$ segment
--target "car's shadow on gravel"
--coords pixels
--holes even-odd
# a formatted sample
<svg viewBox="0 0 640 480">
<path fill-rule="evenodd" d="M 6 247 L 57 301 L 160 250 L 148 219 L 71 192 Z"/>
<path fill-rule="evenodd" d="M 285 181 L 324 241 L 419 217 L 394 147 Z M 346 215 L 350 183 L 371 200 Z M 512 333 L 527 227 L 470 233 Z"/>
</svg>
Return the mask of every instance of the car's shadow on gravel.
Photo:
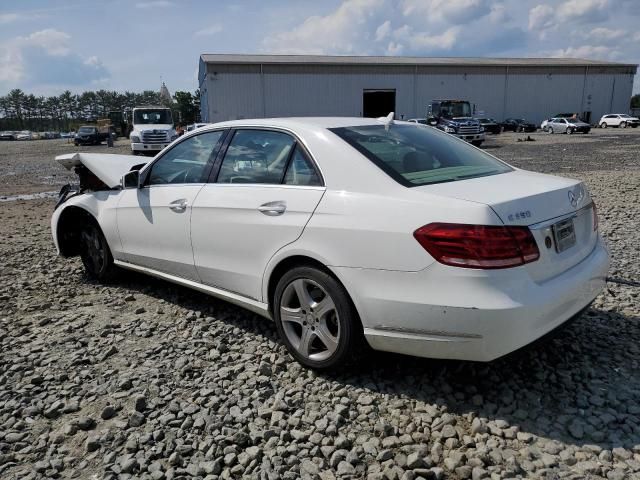
<svg viewBox="0 0 640 480">
<path fill-rule="evenodd" d="M 368 352 L 366 360 L 335 374 L 318 374 L 327 381 L 376 393 L 399 400 L 416 401 L 444 408 L 451 413 L 463 416 L 471 412 L 487 421 L 489 429 L 500 435 L 517 435 L 518 430 L 525 442 L 527 433 L 579 446 L 594 445 L 607 449 L 618 447 L 632 448 L 640 443 L 640 373 L 638 366 L 640 347 L 640 318 L 591 308 L 575 320 L 528 346 L 500 359 L 487 363 L 423 359 L 380 352 Z M 220 320 L 279 344 L 277 332 L 272 323 L 243 309 L 201 293 L 137 274 L 127 274 L 127 280 L 118 283 L 130 290 L 137 290 L 172 305 L 214 316 Z"/>
<path fill-rule="evenodd" d="M 607 449 L 618 447 L 632 448 L 640 443 L 640 373 L 638 369 L 639 318 L 590 308 L 581 317 L 535 342 L 509 355 L 489 363 L 419 359 L 397 355 L 374 353 L 367 364 L 334 379 L 353 385 L 444 407 L 450 412 L 461 415 L 471 412 L 490 421 L 502 420 L 514 428 L 510 433 L 524 432 L 575 445 L 595 445 Z M 500 435 L 509 434 L 503 421 L 497 431 Z"/>
</svg>

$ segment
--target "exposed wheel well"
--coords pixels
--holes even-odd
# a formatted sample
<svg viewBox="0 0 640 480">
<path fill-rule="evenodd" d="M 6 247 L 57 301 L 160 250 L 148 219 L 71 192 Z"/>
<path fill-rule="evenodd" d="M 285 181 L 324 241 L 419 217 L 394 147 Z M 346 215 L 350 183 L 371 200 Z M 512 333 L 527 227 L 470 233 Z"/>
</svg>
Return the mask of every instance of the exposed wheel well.
<svg viewBox="0 0 640 480">
<path fill-rule="evenodd" d="M 284 258 L 273 270 L 269 278 L 268 287 L 268 299 L 269 311 L 273 317 L 273 298 L 277 284 L 284 274 L 292 268 L 300 266 L 309 266 L 314 267 L 326 273 L 332 277 L 346 289 L 348 295 L 349 294 L 346 288 L 333 272 L 322 263 L 310 257 L 299 255 Z"/>
<path fill-rule="evenodd" d="M 57 237 L 60 254 L 65 257 L 70 257 L 80 255 L 80 247 L 79 235 L 83 227 L 90 222 L 98 223 L 95 218 L 88 212 L 82 208 L 74 206 L 69 206 L 63 211 L 58 220 L 57 227 Z"/>
</svg>

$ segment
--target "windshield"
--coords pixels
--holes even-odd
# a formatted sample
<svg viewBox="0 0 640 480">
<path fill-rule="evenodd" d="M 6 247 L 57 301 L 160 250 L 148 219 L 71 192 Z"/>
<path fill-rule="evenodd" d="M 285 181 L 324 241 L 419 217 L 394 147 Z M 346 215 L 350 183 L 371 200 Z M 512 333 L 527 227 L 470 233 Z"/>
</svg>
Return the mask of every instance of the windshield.
<svg viewBox="0 0 640 480">
<path fill-rule="evenodd" d="M 134 124 L 173 124 L 171 112 L 169 109 L 151 109 L 149 110 L 136 110 L 134 113 Z"/>
<path fill-rule="evenodd" d="M 618 115 L 622 118 L 632 118 L 628 115 L 626 114 L 625 114 Z"/>
<path fill-rule="evenodd" d="M 440 105 L 440 116 L 450 118 L 457 117 L 467 117 L 471 116 L 471 110 L 469 102 L 442 102 Z"/>
<path fill-rule="evenodd" d="M 402 185 L 409 187 L 467 179 L 513 171 L 510 167 L 467 143 L 433 128 L 426 128 L 415 125 L 402 125 L 396 124 L 386 130 L 384 125 L 371 125 L 329 129 L 352 146 Z"/>
<path fill-rule="evenodd" d="M 79 129 L 79 133 L 93 133 L 94 131 L 94 127 L 82 127 Z"/>
<path fill-rule="evenodd" d="M 494 123 L 492 119 L 486 118 L 480 118 L 478 119 L 480 123 L 485 124 L 490 123 Z"/>
<path fill-rule="evenodd" d="M 578 123 L 582 123 L 580 119 L 570 118 L 572 119 L 567 119 L 568 122 L 574 124 Z"/>
</svg>

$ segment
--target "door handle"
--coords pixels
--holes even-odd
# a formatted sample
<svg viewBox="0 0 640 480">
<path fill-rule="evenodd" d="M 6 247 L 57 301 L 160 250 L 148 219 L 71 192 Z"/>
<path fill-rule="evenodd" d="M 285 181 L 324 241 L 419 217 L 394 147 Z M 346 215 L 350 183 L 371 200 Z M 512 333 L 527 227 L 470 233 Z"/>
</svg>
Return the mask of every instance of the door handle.
<svg viewBox="0 0 640 480">
<path fill-rule="evenodd" d="M 174 201 L 169 204 L 169 208 L 173 211 L 179 213 L 181 213 L 185 211 L 188 204 L 186 199 L 179 199 Z"/>
<path fill-rule="evenodd" d="M 258 207 L 258 210 L 262 213 L 268 216 L 278 216 L 283 214 L 286 210 L 286 203 L 283 201 L 275 201 L 269 202 L 263 204 Z"/>
</svg>

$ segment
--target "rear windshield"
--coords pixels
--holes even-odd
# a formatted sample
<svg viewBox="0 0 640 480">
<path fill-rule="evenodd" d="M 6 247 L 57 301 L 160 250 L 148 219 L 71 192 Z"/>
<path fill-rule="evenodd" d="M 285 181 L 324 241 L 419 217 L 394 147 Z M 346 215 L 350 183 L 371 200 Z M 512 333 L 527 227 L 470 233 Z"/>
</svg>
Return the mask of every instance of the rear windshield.
<svg viewBox="0 0 640 480">
<path fill-rule="evenodd" d="M 80 133 L 93 133 L 95 130 L 95 128 L 93 127 L 80 127 L 79 132 Z"/>
<path fill-rule="evenodd" d="M 382 125 L 370 125 L 329 129 L 352 146 L 401 184 L 409 187 L 454 181 L 510 172 L 512 168 L 469 144 L 432 127 L 402 124 L 393 124 L 387 129 Z"/>
</svg>

